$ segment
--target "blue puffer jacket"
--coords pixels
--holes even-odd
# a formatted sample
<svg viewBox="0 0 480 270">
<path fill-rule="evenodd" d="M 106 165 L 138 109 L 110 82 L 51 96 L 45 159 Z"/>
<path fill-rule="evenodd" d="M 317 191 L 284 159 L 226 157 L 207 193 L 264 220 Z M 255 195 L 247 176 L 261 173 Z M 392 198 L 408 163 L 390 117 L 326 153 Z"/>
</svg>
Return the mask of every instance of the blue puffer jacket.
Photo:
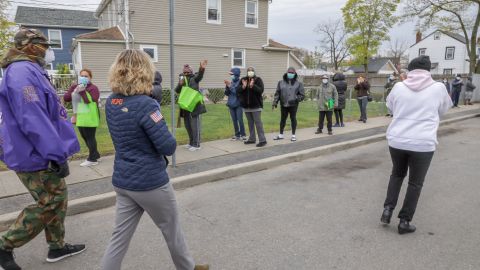
<svg viewBox="0 0 480 270">
<path fill-rule="evenodd" d="M 167 125 L 160 112 L 160 106 L 155 100 L 145 95 L 125 96 L 117 94 L 113 94 L 108 98 L 106 106 L 106 118 L 109 129 L 116 152 L 112 180 L 114 186 L 120 188 L 133 191 L 148 191 L 163 186 L 169 182 L 169 178 L 166 170 L 167 164 L 164 156 L 170 156 L 175 152 L 176 146 L 176 139 L 169 133 Z"/>
</svg>

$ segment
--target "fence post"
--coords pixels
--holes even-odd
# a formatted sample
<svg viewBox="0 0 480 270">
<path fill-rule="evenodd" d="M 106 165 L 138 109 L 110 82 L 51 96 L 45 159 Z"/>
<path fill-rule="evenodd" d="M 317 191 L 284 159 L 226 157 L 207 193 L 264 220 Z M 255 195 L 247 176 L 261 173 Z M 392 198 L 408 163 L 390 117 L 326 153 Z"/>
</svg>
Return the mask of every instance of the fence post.
<svg viewBox="0 0 480 270">
<path fill-rule="evenodd" d="M 349 92 L 349 96 L 348 105 L 349 105 L 348 110 L 348 119 L 353 120 L 351 119 L 352 117 L 352 92 L 353 92 L 351 88 Z"/>
</svg>

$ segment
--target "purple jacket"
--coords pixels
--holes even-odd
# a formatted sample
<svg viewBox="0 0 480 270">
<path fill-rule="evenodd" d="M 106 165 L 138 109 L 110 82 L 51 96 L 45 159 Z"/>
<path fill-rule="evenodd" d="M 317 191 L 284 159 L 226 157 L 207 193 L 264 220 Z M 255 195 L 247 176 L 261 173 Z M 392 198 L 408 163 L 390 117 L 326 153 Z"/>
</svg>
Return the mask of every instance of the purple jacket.
<svg viewBox="0 0 480 270">
<path fill-rule="evenodd" d="M 64 162 L 71 156 L 81 149 L 72 125 L 68 120 L 68 116 L 48 78 L 46 73 L 38 64 L 27 61 L 11 63 L 6 70 L 3 80 L 0 86 L 0 159 L 12 170 L 19 172 L 30 172 L 48 169 L 49 161 Z"/>
</svg>

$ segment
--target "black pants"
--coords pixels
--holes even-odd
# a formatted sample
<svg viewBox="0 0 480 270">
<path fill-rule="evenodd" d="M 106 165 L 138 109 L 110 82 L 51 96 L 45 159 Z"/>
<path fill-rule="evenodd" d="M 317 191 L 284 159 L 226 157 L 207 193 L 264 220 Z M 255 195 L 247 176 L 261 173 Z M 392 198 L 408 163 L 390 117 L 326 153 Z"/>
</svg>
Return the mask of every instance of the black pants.
<svg viewBox="0 0 480 270">
<path fill-rule="evenodd" d="M 295 135 L 297 125 L 297 121 L 296 116 L 298 108 L 298 104 L 294 106 L 290 107 L 285 107 L 281 106 L 281 115 L 280 130 L 280 134 L 283 134 L 286 125 L 286 121 L 288 117 L 289 114 L 290 116 L 292 132 L 292 135 Z"/>
<path fill-rule="evenodd" d="M 343 121 L 343 110 L 341 109 L 336 109 L 334 110 L 335 114 L 336 124 L 341 124 L 345 123 Z"/>
<path fill-rule="evenodd" d="M 100 158 L 100 155 L 97 149 L 97 142 L 95 136 L 96 132 L 96 128 L 94 127 L 78 127 L 79 131 L 89 150 L 89 155 L 87 159 L 88 161 L 95 162 Z"/>
<path fill-rule="evenodd" d="M 403 181 L 407 174 L 407 170 L 409 173 L 409 179 L 408 186 L 402 209 L 399 213 L 398 218 L 411 221 L 414 215 L 426 175 L 435 152 L 417 152 L 402 150 L 390 147 L 390 151 L 393 167 L 388 187 L 387 196 L 384 205 L 385 208 L 389 208 L 393 210 L 396 206 Z"/>
<path fill-rule="evenodd" d="M 332 121 L 333 111 L 320 111 L 319 114 L 319 121 L 318 128 L 319 130 L 323 130 L 325 117 L 327 118 L 327 128 L 329 132 L 332 131 Z"/>
</svg>

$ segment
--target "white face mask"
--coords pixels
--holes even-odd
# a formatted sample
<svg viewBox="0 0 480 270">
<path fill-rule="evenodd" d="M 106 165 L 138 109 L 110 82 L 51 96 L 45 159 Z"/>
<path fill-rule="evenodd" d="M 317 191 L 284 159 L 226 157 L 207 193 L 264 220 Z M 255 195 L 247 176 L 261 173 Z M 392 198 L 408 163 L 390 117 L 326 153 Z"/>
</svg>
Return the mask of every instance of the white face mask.
<svg viewBox="0 0 480 270">
<path fill-rule="evenodd" d="M 251 78 L 255 76 L 255 72 L 253 71 L 248 71 L 247 74 L 247 76 Z"/>
<path fill-rule="evenodd" d="M 328 83 L 328 79 L 322 79 L 323 84 L 327 84 Z"/>
<path fill-rule="evenodd" d="M 47 50 L 45 56 L 45 60 L 46 64 L 50 64 L 54 62 L 55 60 L 55 56 L 54 51 L 50 48 L 48 49 Z"/>
<path fill-rule="evenodd" d="M 461 80 L 461 77 L 456 77 L 457 80 Z"/>
</svg>

